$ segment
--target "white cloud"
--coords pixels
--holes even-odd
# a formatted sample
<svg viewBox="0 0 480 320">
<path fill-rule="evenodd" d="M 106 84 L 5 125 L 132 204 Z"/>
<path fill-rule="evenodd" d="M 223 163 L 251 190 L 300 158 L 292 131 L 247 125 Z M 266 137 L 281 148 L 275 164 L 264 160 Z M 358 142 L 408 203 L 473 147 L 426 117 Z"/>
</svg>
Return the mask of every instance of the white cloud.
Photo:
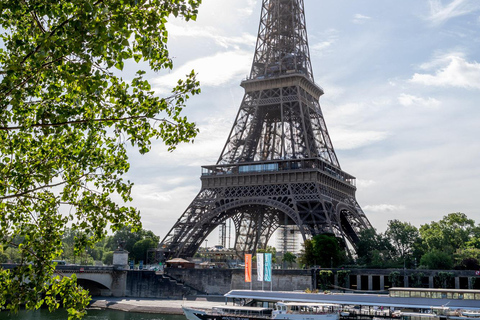
<svg viewBox="0 0 480 320">
<path fill-rule="evenodd" d="M 253 14 L 257 1 L 258 0 L 247 0 L 245 4 L 244 3 L 244 7 L 238 10 L 241 13 L 247 16 L 249 16 Z"/>
<path fill-rule="evenodd" d="M 199 80 L 202 87 L 211 86 L 221 86 L 233 80 L 237 81 L 245 77 L 249 73 L 251 64 L 253 57 L 250 52 L 240 51 L 231 51 L 227 52 L 221 52 L 211 56 L 197 59 L 190 61 L 178 68 L 174 69 L 175 71 L 166 75 L 160 76 L 152 80 L 157 93 L 168 93 L 177 80 L 189 74 L 193 68 L 197 74 L 197 80 Z"/>
<path fill-rule="evenodd" d="M 361 14 L 355 14 L 354 16 L 353 23 L 358 24 L 363 24 L 370 20 L 372 18 Z"/>
<path fill-rule="evenodd" d="M 363 209 L 367 211 L 378 212 L 391 212 L 396 211 L 403 210 L 406 208 L 405 207 L 401 205 L 385 204 L 380 204 L 378 205 L 368 205 L 363 207 Z"/>
<path fill-rule="evenodd" d="M 402 93 L 398 98 L 398 100 L 401 105 L 409 107 L 410 106 L 414 106 L 430 108 L 435 108 L 439 106 L 441 102 L 436 99 L 430 97 L 426 99 L 424 98 L 418 97 L 411 95 Z"/>
<path fill-rule="evenodd" d="M 353 131 L 345 129 L 336 129 L 334 137 L 334 145 L 335 149 L 344 150 L 349 150 L 358 148 L 366 146 L 385 139 L 388 137 L 388 133 L 379 131 Z"/>
<path fill-rule="evenodd" d="M 334 29 L 328 29 L 319 36 L 322 40 L 323 41 L 317 42 L 311 42 L 310 45 L 310 51 L 313 57 L 314 56 L 320 56 L 326 51 L 331 48 L 331 47 L 338 39 L 338 31 Z M 319 38 L 317 37 L 312 37 L 315 38 Z"/>
<path fill-rule="evenodd" d="M 325 50 L 332 45 L 333 42 L 331 41 L 322 41 L 324 42 L 317 43 L 312 46 L 310 46 L 310 51 L 313 53 L 321 52 Z"/>
<path fill-rule="evenodd" d="M 376 184 L 376 181 L 372 180 L 369 180 L 357 179 L 356 182 L 357 187 L 360 188 L 367 188 L 372 186 Z"/>
<path fill-rule="evenodd" d="M 435 24 L 440 24 L 449 20 L 456 17 L 465 15 L 480 9 L 480 3 L 476 0 L 454 0 L 447 4 L 448 5 L 443 5 L 442 0 L 429 0 L 430 8 L 430 15 L 426 18 L 430 21 Z"/>
<path fill-rule="evenodd" d="M 171 23 L 168 27 L 171 38 L 180 37 L 185 37 L 194 38 L 197 40 L 200 38 L 212 39 L 215 43 L 222 47 L 226 49 L 232 48 L 237 48 L 241 45 L 245 45 L 253 48 L 256 41 L 256 36 L 252 35 L 253 34 L 244 33 L 240 36 L 223 36 L 221 31 L 216 28 L 212 26 L 207 26 L 199 28 L 194 25 L 190 24 L 184 24 L 180 25 Z"/>
<path fill-rule="evenodd" d="M 480 64 L 476 62 L 467 62 L 461 55 L 455 54 L 451 54 L 436 59 L 429 63 L 422 65 L 422 69 L 431 69 L 435 67 L 439 67 L 434 74 L 423 74 L 415 73 L 410 81 L 413 82 L 429 86 L 452 87 L 459 87 L 473 89 L 480 89 Z"/>
</svg>

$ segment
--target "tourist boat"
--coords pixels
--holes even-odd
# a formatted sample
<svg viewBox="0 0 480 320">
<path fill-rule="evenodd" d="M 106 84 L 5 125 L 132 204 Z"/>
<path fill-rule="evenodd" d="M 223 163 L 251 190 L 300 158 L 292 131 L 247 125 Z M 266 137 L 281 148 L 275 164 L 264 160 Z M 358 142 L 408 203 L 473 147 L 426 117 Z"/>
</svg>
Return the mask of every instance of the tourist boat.
<svg viewBox="0 0 480 320">
<path fill-rule="evenodd" d="M 182 307 L 185 315 L 188 320 L 233 320 L 268 319 L 309 320 L 339 320 L 339 305 L 331 304 L 292 302 L 278 302 L 275 309 L 258 307 L 240 306 L 229 306 L 227 305 L 214 307 L 211 309 L 205 309 L 186 307 Z"/>
</svg>

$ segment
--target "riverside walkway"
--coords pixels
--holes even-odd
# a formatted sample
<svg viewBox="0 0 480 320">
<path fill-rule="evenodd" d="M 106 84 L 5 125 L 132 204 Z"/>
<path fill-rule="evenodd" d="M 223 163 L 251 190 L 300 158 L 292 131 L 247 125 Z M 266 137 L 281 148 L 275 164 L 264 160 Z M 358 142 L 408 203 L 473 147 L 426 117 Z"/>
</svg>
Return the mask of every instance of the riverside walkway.
<svg viewBox="0 0 480 320">
<path fill-rule="evenodd" d="M 183 315 L 182 306 L 185 306 L 201 308 L 210 308 L 225 303 L 225 296 L 195 296 L 193 297 L 188 297 L 182 300 L 159 299 L 143 298 L 115 298 L 111 297 L 105 298 L 103 297 L 93 298 L 89 308 L 96 309 L 108 309 L 128 312 L 147 313 L 172 314 Z"/>
</svg>

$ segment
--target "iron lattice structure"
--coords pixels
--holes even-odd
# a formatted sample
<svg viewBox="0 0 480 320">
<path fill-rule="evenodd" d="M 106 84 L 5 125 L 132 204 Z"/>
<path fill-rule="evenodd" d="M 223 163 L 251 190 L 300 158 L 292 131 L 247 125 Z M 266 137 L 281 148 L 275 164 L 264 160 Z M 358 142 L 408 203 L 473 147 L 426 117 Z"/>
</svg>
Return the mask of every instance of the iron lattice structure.
<svg viewBox="0 0 480 320">
<path fill-rule="evenodd" d="M 167 257 L 192 257 L 206 237 L 217 227 L 232 218 L 235 231 L 235 249 L 241 258 L 245 252 L 254 252 L 260 248 L 265 248 L 274 231 L 281 226 L 296 225 L 304 239 L 323 233 L 332 233 L 345 242 L 350 250 L 355 250 L 359 232 L 372 226 L 355 199 L 355 178 L 342 170 L 331 142 L 319 102 L 324 90 L 314 83 L 307 36 L 303 0 L 263 0 L 257 43 L 250 76 L 240 84 L 246 91 L 228 139 L 216 165 L 202 167 L 202 189 L 160 244 L 160 249 Z"/>
</svg>

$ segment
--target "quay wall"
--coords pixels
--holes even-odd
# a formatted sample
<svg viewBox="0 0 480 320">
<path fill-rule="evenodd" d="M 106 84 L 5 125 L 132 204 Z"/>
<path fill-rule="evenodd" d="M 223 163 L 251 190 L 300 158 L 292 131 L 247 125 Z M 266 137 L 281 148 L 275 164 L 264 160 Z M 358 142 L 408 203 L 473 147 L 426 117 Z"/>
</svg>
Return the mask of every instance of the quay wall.
<svg viewBox="0 0 480 320">
<path fill-rule="evenodd" d="M 475 271 L 446 270 L 414 270 L 392 269 L 324 269 L 292 270 L 274 269 L 272 273 L 272 282 L 261 282 L 257 280 L 256 269 L 253 269 L 252 283 L 245 283 L 244 279 L 245 275 L 243 269 L 199 269 L 165 268 L 163 273 L 144 270 L 122 270 L 122 277 L 113 277 L 109 274 L 104 272 L 100 275 L 111 280 L 112 285 L 99 284 L 103 291 L 110 291 L 110 295 L 117 296 L 146 298 L 181 299 L 187 296 L 202 295 L 222 295 L 234 289 L 245 290 L 251 288 L 255 290 L 296 291 L 331 289 L 333 284 L 337 289 L 362 292 L 367 291 L 385 292 L 389 287 L 415 287 L 438 288 L 445 284 L 448 288 L 467 289 L 480 289 L 480 276 L 476 275 Z M 79 278 L 84 278 L 93 285 L 94 277 L 86 270 L 78 274 Z M 330 271 L 327 288 L 324 285 L 326 280 L 320 276 L 320 271 Z M 391 282 L 392 274 L 396 274 L 396 283 Z M 342 276 L 340 271 L 348 271 L 348 277 Z"/>
<path fill-rule="evenodd" d="M 311 289 L 312 285 L 312 270 L 302 270 L 274 269 L 272 272 L 272 282 L 263 282 L 263 289 L 268 290 L 271 288 L 275 291 L 291 291 Z M 253 290 L 262 290 L 262 282 L 257 281 L 256 269 L 253 269 L 252 276 L 252 283 L 245 283 L 245 274 L 243 270 L 235 269 L 232 275 L 231 286 L 231 290 L 237 289 L 246 290 L 250 289 L 251 286 Z"/>
<path fill-rule="evenodd" d="M 152 298 L 175 299 L 181 299 L 190 293 L 183 285 L 160 274 L 156 274 L 156 271 L 136 270 L 129 270 L 127 273 L 124 297 Z"/>
<path fill-rule="evenodd" d="M 245 274 L 243 269 L 187 269 L 169 268 L 165 270 L 165 275 L 187 285 L 192 289 L 196 290 L 202 294 L 207 294 L 222 295 L 234 289 L 250 289 L 250 284 L 253 290 L 262 290 L 262 282 L 257 281 L 256 269 L 253 269 L 252 280 L 251 284 L 244 282 Z M 266 291 L 271 289 L 286 291 L 304 290 L 312 287 L 312 270 L 273 270 L 272 277 L 272 282 L 264 282 L 263 287 Z"/>
<path fill-rule="evenodd" d="M 234 273 L 240 270 L 232 269 L 193 269 L 171 268 L 165 268 L 165 276 L 184 284 L 192 291 L 194 290 L 201 294 L 218 295 L 222 295 L 231 290 L 231 284 Z"/>
</svg>

